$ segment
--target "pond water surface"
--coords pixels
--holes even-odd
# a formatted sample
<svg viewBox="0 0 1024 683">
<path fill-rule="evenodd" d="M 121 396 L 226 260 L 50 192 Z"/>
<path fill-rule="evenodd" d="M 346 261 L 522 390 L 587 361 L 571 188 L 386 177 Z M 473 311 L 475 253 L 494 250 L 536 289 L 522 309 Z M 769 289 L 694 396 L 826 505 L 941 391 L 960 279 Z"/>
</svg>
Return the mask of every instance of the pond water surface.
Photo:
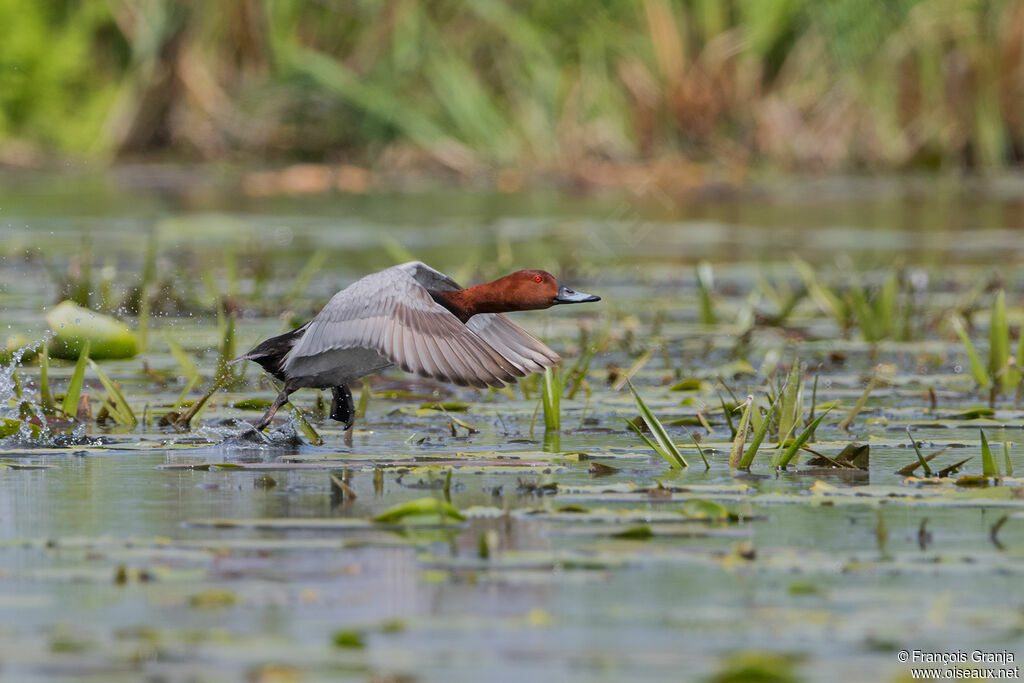
<svg viewBox="0 0 1024 683">
<path fill-rule="evenodd" d="M 67 176 L 8 174 L 0 190 L 0 305 L 9 333 L 41 340 L 64 279 L 88 277 L 92 302 L 126 314 L 152 238 L 157 246 L 149 347 L 134 358 L 99 363 L 120 386 L 141 423 L 133 429 L 92 421 L 70 439 L 22 432 L 0 445 L 0 643 L 0 676 L 11 681 L 89 677 L 98 680 L 744 680 L 741 669 L 790 680 L 904 680 L 909 672 L 898 651 L 1007 650 L 1023 657 L 1024 489 L 1006 466 L 1024 472 L 1024 411 L 1012 390 L 994 399 L 994 414 L 963 413 L 989 404 L 989 392 L 976 390 L 963 345 L 944 323 L 950 310 L 970 314 L 975 342 L 986 356 L 992 292 L 1005 289 L 1013 341 L 1024 318 L 1024 180 L 1010 177 L 983 182 L 919 179 L 779 181 L 733 196 L 698 199 L 516 195 L 445 189 L 353 196 L 245 198 L 209 170 L 127 169 Z M 390 372 L 369 382 L 366 411 L 348 440 L 337 424 L 317 417 L 317 393 L 308 389 L 293 396 L 324 441 L 314 446 L 283 410 L 268 437 L 244 436 L 261 412 L 234 407 L 243 398 L 271 399 L 275 390 L 251 367 L 213 397 L 187 433 L 159 424 L 187 383 L 168 341 L 182 346 L 203 377 L 185 398 L 195 400 L 211 385 L 224 328 L 217 301 L 228 296 L 239 351 L 308 318 L 337 290 L 365 273 L 415 257 L 470 283 L 528 267 L 545 268 L 603 301 L 514 316 L 564 355 L 567 373 L 584 352 L 593 358 L 561 401 L 561 430 L 545 432 L 537 381 L 505 391 L 475 391 Z M 770 467 L 776 439 L 769 437 L 748 474 L 728 468 L 731 428 L 720 404 L 779 390 L 796 359 L 805 363 L 802 419 L 834 403 L 810 447 L 833 458 L 850 442 L 871 445 L 867 471 L 811 466 L 806 452 L 784 472 Z M 871 343 L 856 325 L 843 326 L 802 288 L 796 257 L 837 288 L 858 279 L 875 305 L 888 277 L 900 278 L 899 331 Z M 673 470 L 626 427 L 640 411 L 621 378 L 625 372 L 686 455 L 690 468 Z M 399 503 L 443 493 L 449 471 L 448 497 L 467 519 L 384 524 L 367 521 Z M 929 454 L 946 446 L 936 469 L 970 458 L 957 475 L 925 485 L 895 472 L 916 459 L 906 428 Z M 982 474 L 979 428 L 984 428 L 1005 478 L 989 487 L 956 486 L 956 476 Z M 713 322 L 702 318 L 696 265 L 713 270 Z M 40 367 L 28 362 L 17 370 L 23 397 L 35 401 Z M 838 429 L 875 372 L 882 377 L 848 431 Z M 20 417 L 9 372 L 0 377 L 3 416 Z M 53 360 L 49 372 L 55 392 L 62 393 L 74 365 Z M 300 287 L 295 280 L 317 250 L 324 260 Z M 104 386 L 86 371 L 95 416 Z M 732 513 L 731 521 L 706 518 L 716 503 Z M 711 465 L 706 469 L 688 433 L 704 443 Z M 771 320 L 792 296 L 797 300 L 782 320 Z M 331 483 L 347 476 L 349 495 Z"/>
</svg>

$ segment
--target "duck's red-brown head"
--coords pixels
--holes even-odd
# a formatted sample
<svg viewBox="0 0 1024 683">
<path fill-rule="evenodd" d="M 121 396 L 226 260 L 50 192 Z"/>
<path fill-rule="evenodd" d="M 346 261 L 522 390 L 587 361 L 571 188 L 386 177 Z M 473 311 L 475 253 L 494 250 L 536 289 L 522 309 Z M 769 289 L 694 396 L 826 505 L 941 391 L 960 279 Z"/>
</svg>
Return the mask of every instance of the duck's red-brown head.
<svg viewBox="0 0 1024 683">
<path fill-rule="evenodd" d="M 474 315 L 482 313 L 498 313 L 545 309 L 558 304 L 581 303 L 599 301 L 599 296 L 579 292 L 563 285 L 551 274 L 542 270 L 520 270 L 493 281 L 455 292 L 444 292 L 445 297 L 452 305 L 453 311 L 465 320 Z"/>
<path fill-rule="evenodd" d="M 545 309 L 557 304 L 579 303 L 599 301 L 601 297 L 576 291 L 562 284 L 551 274 L 542 270 L 521 270 L 492 282 L 505 292 L 505 299 L 509 306 L 508 310 L 534 310 Z"/>
</svg>

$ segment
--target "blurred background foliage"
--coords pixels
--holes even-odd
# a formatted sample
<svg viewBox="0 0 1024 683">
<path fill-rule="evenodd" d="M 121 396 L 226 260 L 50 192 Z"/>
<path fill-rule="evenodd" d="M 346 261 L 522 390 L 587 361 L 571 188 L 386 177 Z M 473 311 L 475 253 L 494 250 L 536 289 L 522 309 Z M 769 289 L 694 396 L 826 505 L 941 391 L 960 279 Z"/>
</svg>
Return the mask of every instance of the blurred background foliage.
<svg viewBox="0 0 1024 683">
<path fill-rule="evenodd" d="M 487 169 L 566 171 L 582 164 L 651 165 L 684 161 L 743 168 L 759 165 L 788 169 L 992 168 L 1019 165 L 1024 157 L 1024 0 L 606 0 L 234 0 L 213 3 L 196 0 L 0 0 L 0 161 L 22 165 L 64 156 L 110 159 L 150 158 L 247 162 L 310 161 L 393 168 L 442 167 L 464 175 Z"/>
</svg>

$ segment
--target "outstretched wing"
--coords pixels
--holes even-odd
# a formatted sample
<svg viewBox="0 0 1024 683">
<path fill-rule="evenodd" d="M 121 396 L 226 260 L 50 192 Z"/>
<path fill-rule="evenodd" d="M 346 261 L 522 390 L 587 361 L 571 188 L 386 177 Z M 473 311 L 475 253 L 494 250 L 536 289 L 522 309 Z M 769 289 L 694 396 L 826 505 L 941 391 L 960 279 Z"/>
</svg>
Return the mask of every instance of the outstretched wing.
<svg viewBox="0 0 1024 683">
<path fill-rule="evenodd" d="M 546 368 L 558 364 L 561 359 L 559 355 L 538 339 L 502 314 L 479 314 L 469 320 L 465 325 L 485 342 L 526 374 L 541 372 Z M 413 261 L 398 266 L 411 274 L 413 278 L 428 290 L 445 291 L 463 289 L 453 279 L 419 261 Z"/>
<path fill-rule="evenodd" d="M 335 295 L 319 314 L 311 321 L 284 361 L 285 372 L 300 367 L 304 360 L 337 350 L 361 347 L 371 349 L 408 372 L 465 385 L 499 387 L 527 374 L 530 365 L 505 356 L 502 350 L 487 341 L 488 334 L 482 336 L 434 301 L 429 292 L 414 276 L 415 269 L 406 264 L 368 275 Z M 511 353 L 518 345 L 508 345 Z"/>
</svg>

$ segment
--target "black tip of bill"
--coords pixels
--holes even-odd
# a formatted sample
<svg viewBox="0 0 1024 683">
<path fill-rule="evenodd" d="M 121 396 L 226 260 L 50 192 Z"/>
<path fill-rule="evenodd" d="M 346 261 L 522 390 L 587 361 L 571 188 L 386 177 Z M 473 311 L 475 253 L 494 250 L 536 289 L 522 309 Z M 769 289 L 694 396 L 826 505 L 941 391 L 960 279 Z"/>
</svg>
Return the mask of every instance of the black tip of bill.
<svg viewBox="0 0 1024 683">
<path fill-rule="evenodd" d="M 596 295 L 588 294 L 584 292 L 579 292 L 561 284 L 557 295 L 554 300 L 554 303 L 559 304 L 582 303 L 600 301 L 600 297 Z"/>
</svg>

